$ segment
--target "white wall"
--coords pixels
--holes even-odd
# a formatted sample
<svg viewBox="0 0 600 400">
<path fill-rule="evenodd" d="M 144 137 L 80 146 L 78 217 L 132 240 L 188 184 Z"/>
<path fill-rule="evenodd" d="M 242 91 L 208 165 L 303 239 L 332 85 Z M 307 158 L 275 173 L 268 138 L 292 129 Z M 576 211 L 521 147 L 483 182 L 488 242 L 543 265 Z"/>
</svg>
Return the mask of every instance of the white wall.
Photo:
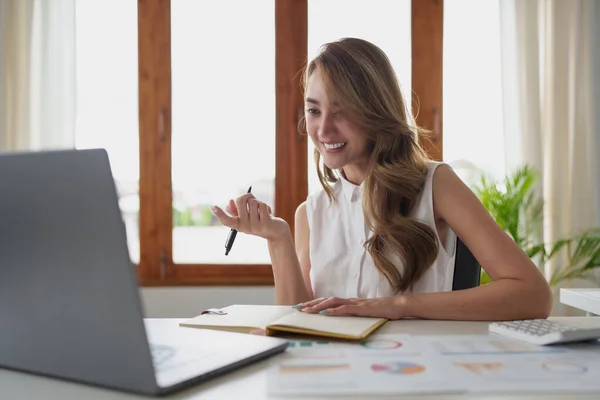
<svg viewBox="0 0 600 400">
<path fill-rule="evenodd" d="M 187 318 L 196 316 L 204 309 L 215 307 L 219 308 L 234 304 L 275 304 L 275 294 L 273 286 L 211 287 L 191 287 L 144 287 L 140 289 L 140 293 L 146 317 L 167 318 Z"/>
</svg>

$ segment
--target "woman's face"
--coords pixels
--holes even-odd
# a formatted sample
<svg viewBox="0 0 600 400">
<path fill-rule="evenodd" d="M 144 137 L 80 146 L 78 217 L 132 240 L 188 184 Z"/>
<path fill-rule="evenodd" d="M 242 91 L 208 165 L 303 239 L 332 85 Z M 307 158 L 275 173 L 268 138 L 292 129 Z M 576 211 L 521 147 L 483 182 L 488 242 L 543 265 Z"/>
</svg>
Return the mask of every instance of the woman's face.
<svg viewBox="0 0 600 400">
<path fill-rule="evenodd" d="M 332 169 L 343 169 L 346 176 L 351 182 L 358 184 L 363 181 L 368 161 L 368 141 L 366 135 L 346 119 L 342 110 L 335 104 L 330 104 L 319 69 L 317 67 L 308 79 L 305 102 L 305 116 L 307 130 L 315 147 L 320 153 L 326 166 Z"/>
</svg>

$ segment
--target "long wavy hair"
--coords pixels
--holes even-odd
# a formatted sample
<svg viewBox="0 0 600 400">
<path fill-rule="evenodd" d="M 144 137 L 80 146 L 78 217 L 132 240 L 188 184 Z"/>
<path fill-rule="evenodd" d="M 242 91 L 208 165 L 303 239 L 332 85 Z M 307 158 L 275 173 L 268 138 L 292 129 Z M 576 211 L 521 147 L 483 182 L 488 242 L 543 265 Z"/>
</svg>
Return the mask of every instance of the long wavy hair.
<svg viewBox="0 0 600 400">
<path fill-rule="evenodd" d="M 428 157 L 419 143 L 419 137 L 427 132 L 414 124 L 403 97 L 396 75 L 386 54 L 375 45 L 364 40 L 353 38 L 345 38 L 322 46 L 317 57 L 305 66 L 302 77 L 304 93 L 310 76 L 318 67 L 330 101 L 339 104 L 343 117 L 366 134 L 370 151 L 369 168 L 364 186 L 363 207 L 365 221 L 373 234 L 365 244 L 378 269 L 398 293 L 412 288 L 436 258 L 438 249 L 437 237 L 431 227 L 407 216 L 423 188 L 428 170 L 427 163 Z M 336 200 L 331 186 L 339 179 L 339 174 L 345 177 L 343 170 L 334 172 L 322 162 L 320 153 L 315 149 L 314 156 L 319 179 L 331 202 Z M 404 267 L 402 275 L 393 264 L 390 252 L 397 255 L 403 262 Z"/>
</svg>

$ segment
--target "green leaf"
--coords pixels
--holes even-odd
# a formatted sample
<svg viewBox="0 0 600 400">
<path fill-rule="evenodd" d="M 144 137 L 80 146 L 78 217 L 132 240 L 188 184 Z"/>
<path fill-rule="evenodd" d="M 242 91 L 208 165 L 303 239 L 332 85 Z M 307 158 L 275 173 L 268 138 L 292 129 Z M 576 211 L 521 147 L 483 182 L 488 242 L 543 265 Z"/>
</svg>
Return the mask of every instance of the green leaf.
<svg viewBox="0 0 600 400">
<path fill-rule="evenodd" d="M 559 252 L 563 247 L 567 246 L 568 251 L 570 247 L 570 245 L 573 239 L 567 238 L 565 239 L 561 239 L 556 242 L 553 244 L 549 253 L 548 256 L 549 260 L 551 258 Z"/>
<path fill-rule="evenodd" d="M 590 271 L 582 268 L 572 268 L 570 269 L 566 269 L 555 271 L 552 275 L 549 284 L 552 285 L 556 285 L 563 281 L 566 281 L 578 278 L 586 278 Z"/>
<path fill-rule="evenodd" d="M 535 192 L 537 175 L 533 169 L 526 165 L 518 169 L 511 175 L 507 175 L 502 181 L 498 181 L 488 176 L 482 176 L 478 184 L 474 185 L 474 191 L 484 206 L 502 229 L 510 235 L 516 243 L 523 247 L 529 243 L 542 218 L 543 205 L 539 195 Z"/>
<path fill-rule="evenodd" d="M 551 278 L 550 283 L 554 285 L 564 281 L 588 276 L 589 272 L 594 269 L 600 267 L 600 229 L 592 229 L 581 233 L 572 238 L 561 239 L 554 244 L 551 255 L 557 254 L 562 248 L 567 247 L 568 255 L 568 264 L 557 269 Z M 570 250 L 574 247 L 573 251 Z"/>
<path fill-rule="evenodd" d="M 480 281 L 480 285 L 484 285 L 488 283 L 492 282 L 492 280 L 486 272 L 482 269 L 481 272 Z"/>
<path fill-rule="evenodd" d="M 587 259 L 592 258 L 600 253 L 600 236 L 598 233 L 591 231 L 593 232 L 585 232 L 576 238 L 577 245 L 571 257 L 571 262 L 575 264 Z"/>
<path fill-rule="evenodd" d="M 496 222 L 523 250 L 531 258 L 539 258 L 535 261 L 545 263 L 562 253 L 566 255 L 567 260 L 566 264 L 555 270 L 550 279 L 550 284 L 556 284 L 563 281 L 586 276 L 591 269 L 600 268 L 600 229 L 594 229 L 582 232 L 575 236 L 562 238 L 553 243 L 542 243 L 541 232 L 543 221 L 544 204 L 538 184 L 539 176 L 535 169 L 528 165 L 523 165 L 501 179 L 497 180 L 488 175 L 482 175 L 477 183 L 473 187 L 473 191 Z M 491 281 L 488 275 L 482 272 L 481 280 L 482 284 Z"/>
<path fill-rule="evenodd" d="M 540 243 L 540 244 L 535 245 L 525 249 L 525 252 L 529 258 L 533 258 L 539 255 L 542 257 L 542 261 L 545 261 L 546 257 L 545 245 L 544 243 Z"/>
</svg>

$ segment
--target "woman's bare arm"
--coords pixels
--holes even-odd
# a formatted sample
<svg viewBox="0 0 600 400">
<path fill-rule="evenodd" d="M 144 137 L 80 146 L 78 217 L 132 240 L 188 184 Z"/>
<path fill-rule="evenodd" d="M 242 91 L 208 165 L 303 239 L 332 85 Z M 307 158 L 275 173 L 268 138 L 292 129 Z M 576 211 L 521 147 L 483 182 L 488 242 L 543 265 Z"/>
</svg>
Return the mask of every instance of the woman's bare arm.
<svg viewBox="0 0 600 400">
<path fill-rule="evenodd" d="M 511 320 L 545 318 L 550 314 L 552 303 L 552 293 L 544 277 L 534 264 L 512 239 L 500 228 L 470 189 L 459 179 L 449 167 L 442 165 L 437 168 L 434 177 L 433 189 L 435 214 L 452 229 L 468 247 L 494 282 L 479 287 L 458 291 L 418 294 L 402 294 L 390 297 L 369 299 L 322 298 L 304 303 L 303 311 L 310 313 L 324 313 L 328 315 L 351 315 L 397 319 L 408 317 L 449 320 Z"/>
<path fill-rule="evenodd" d="M 219 219 L 223 225 L 243 233 L 259 236 L 267 240 L 274 276 L 277 304 L 284 305 L 294 305 L 312 298 L 307 289 L 296 252 L 289 225 L 285 220 L 272 215 L 270 207 L 265 203 L 256 199 L 253 194 L 247 193 L 229 202 L 226 208 L 227 213 L 217 206 L 211 206 L 212 211 Z M 307 230 L 301 228 L 298 236 L 303 237 L 309 234 Z M 306 214 L 304 210 L 304 221 L 300 217 L 300 224 L 307 227 Z M 308 240 L 300 240 L 302 246 L 307 245 Z M 308 255 L 308 247 L 301 253 Z"/>
<path fill-rule="evenodd" d="M 278 305 L 293 305 L 307 301 L 313 298 L 309 274 L 310 270 L 309 247 L 309 231 L 306 213 L 305 202 L 298 207 L 295 217 L 295 247 L 289 229 L 287 234 L 275 239 L 269 240 L 268 244 L 273 270 L 276 294 L 276 301 Z"/>
<path fill-rule="evenodd" d="M 552 294 L 549 286 L 543 275 L 517 244 L 502 230 L 474 194 L 456 175 L 448 166 L 442 165 L 436 169 L 433 182 L 434 208 L 438 216 L 442 218 L 467 246 L 494 282 L 479 287 L 459 291 L 399 296 L 400 307 L 404 309 L 405 316 L 436 319 L 479 320 L 495 320 L 545 318 L 549 315 L 552 305 Z"/>
<path fill-rule="evenodd" d="M 304 201 L 297 209 L 295 216 L 295 241 L 296 251 L 305 285 L 307 289 L 310 299 L 314 299 L 310 277 L 311 264 L 310 257 L 310 230 L 307 217 L 306 208 L 306 204 Z"/>
</svg>

